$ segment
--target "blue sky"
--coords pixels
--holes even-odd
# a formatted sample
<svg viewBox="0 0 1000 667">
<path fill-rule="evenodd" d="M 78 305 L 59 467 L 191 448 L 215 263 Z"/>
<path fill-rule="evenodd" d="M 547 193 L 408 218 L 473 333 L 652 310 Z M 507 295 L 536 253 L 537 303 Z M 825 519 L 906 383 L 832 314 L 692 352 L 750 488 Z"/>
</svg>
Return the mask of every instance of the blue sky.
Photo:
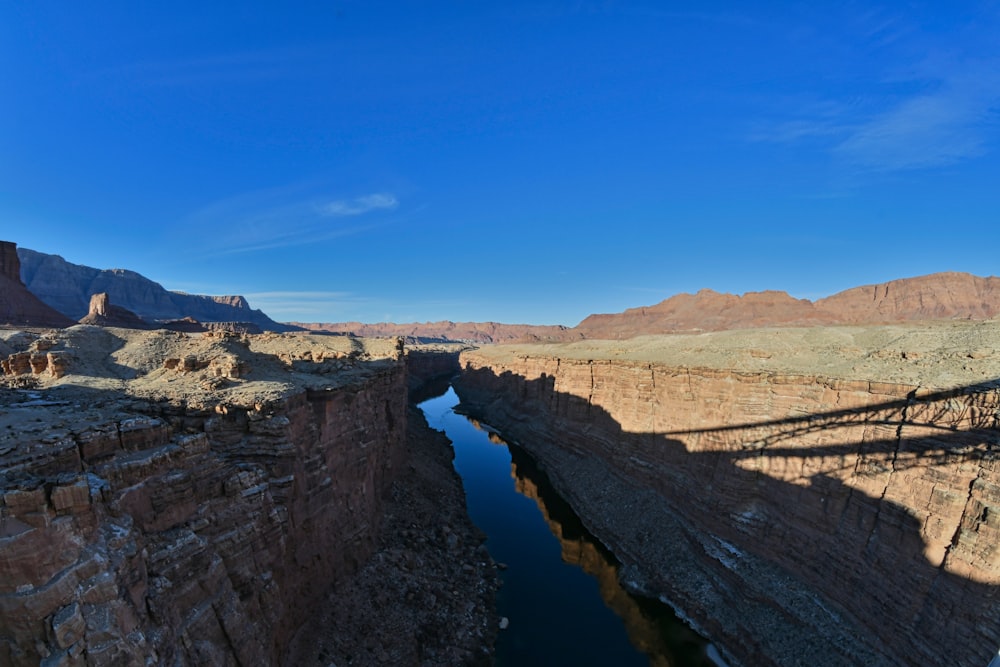
<svg viewBox="0 0 1000 667">
<path fill-rule="evenodd" d="M 615 312 L 706 287 L 729 293 L 781 288 L 798 297 L 818 298 L 852 286 L 946 270 L 994 275 L 1000 242 L 1000 3 L 775 3 L 457 2 L 137 3 L 92 1 L 0 5 L 0 238 L 97 268 L 130 267 L 170 288 L 200 293 L 241 293 L 278 320 L 335 321 L 485 320 L 573 325 L 592 312 Z"/>
</svg>

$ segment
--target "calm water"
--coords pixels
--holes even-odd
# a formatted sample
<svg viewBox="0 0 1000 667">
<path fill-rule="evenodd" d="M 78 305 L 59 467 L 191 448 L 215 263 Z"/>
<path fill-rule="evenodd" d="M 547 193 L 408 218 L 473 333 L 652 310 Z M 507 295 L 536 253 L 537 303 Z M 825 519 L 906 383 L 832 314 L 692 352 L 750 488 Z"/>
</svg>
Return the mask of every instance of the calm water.
<svg viewBox="0 0 1000 667">
<path fill-rule="evenodd" d="M 506 667 L 557 664 L 675 667 L 714 664 L 704 657 L 707 642 L 678 620 L 666 605 L 630 595 L 618 585 L 615 560 L 585 529 L 524 450 L 510 446 L 473 421 L 453 411 L 459 400 L 450 387 L 445 395 L 420 403 L 431 427 L 445 431 L 454 444 L 456 469 L 463 479 L 470 517 L 488 536 L 487 546 L 494 560 L 508 566 L 500 572 L 504 583 L 498 595 L 498 612 L 509 619 L 509 628 L 501 632 L 497 644 L 497 664 Z"/>
</svg>

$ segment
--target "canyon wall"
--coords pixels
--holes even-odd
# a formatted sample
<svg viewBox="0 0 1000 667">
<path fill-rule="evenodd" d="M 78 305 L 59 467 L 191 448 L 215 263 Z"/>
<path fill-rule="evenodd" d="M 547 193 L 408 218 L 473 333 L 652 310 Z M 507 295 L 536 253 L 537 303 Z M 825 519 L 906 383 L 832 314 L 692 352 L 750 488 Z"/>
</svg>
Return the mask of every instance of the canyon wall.
<svg viewBox="0 0 1000 667">
<path fill-rule="evenodd" d="M 342 354 L 326 349 L 336 340 L 264 339 L 259 344 L 223 334 L 196 338 L 165 332 L 110 332 L 78 326 L 43 347 L 60 349 L 68 366 L 62 376 L 34 374 L 37 389 L 0 391 L 0 665 L 160 664 L 211 665 L 278 664 L 293 634 L 314 612 L 331 585 L 347 578 L 368 558 L 376 544 L 384 499 L 404 453 L 407 424 L 406 370 L 399 349 L 393 345 L 375 357 L 362 352 L 358 340 Z M 290 350 L 275 358 L 263 349 L 280 343 Z M 193 393 L 162 394 L 187 382 Z M 99 377 L 100 367 L 114 374 L 108 383 Z M 309 382 L 287 381 L 309 373 Z M 8 374 L 32 370 L 4 367 Z M 93 352 L 101 344 L 112 354 Z"/>
<path fill-rule="evenodd" d="M 623 562 L 622 578 L 633 588 L 666 599 L 710 637 L 733 663 L 834 665 L 923 664 L 985 665 L 1000 645 L 1000 436 L 1000 389 L 993 379 L 943 387 L 852 377 L 850 372 L 811 374 L 779 368 L 780 339 L 772 351 L 752 350 L 759 360 L 770 358 L 772 369 L 740 370 L 739 365 L 698 365 L 695 354 L 652 361 L 630 360 L 625 349 L 570 352 L 559 347 L 490 348 L 462 353 L 463 372 L 456 387 L 465 408 L 529 451 L 591 530 Z M 979 375 L 996 360 L 991 348 L 961 354 L 969 374 Z M 697 337 L 697 344 L 711 348 L 711 339 Z M 878 356 L 877 349 L 848 353 Z M 761 338 L 781 338 L 769 330 Z"/>
</svg>

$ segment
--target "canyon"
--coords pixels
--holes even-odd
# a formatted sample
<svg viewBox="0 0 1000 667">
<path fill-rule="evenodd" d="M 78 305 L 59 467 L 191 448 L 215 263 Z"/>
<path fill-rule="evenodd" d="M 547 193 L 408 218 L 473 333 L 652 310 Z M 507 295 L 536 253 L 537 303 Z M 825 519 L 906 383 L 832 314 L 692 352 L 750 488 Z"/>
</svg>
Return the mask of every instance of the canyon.
<svg viewBox="0 0 1000 667">
<path fill-rule="evenodd" d="M 538 468 L 618 562 L 617 577 L 629 592 L 666 601 L 734 665 L 948 664 L 984 666 L 1000 645 L 1000 288 L 998 279 L 948 273 L 859 287 L 813 302 L 778 292 L 678 295 L 654 306 L 587 318 L 575 328 L 475 323 L 278 325 L 239 297 L 179 296 L 132 272 L 92 270 L 0 242 L 0 427 L 0 665 L 192 664 L 490 664 L 498 625 L 494 601 L 499 579 L 482 534 L 469 520 L 447 439 L 430 429 L 412 404 L 454 382 L 464 410 L 531 455 L 516 465 Z M 26 288 L 64 294 L 71 287 L 74 314 L 86 297 L 84 324 L 75 324 Z M 563 558 L 578 561 L 613 590 L 590 550 L 566 541 Z M 612 605 L 625 617 L 642 615 L 616 591 Z M 316 331 L 261 334 L 257 325 Z M 656 642 L 654 627 L 638 630 L 641 643 Z M 152 321 L 144 318 L 204 316 L 209 320 Z"/>
<path fill-rule="evenodd" d="M 466 410 L 530 453 L 591 531 L 622 563 L 621 579 L 632 589 L 667 601 L 713 641 L 731 664 L 758 665 L 929 664 L 986 665 L 1000 644 L 1000 519 L 1000 437 L 1000 328 L 994 320 L 881 326 L 765 329 L 551 345 L 508 345 L 463 352 L 457 391 Z"/>
<path fill-rule="evenodd" d="M 460 482 L 451 468 L 449 444 L 425 428 L 409 407 L 406 355 L 399 339 L 363 340 L 345 336 L 196 334 L 77 325 L 61 330 L 0 332 L 4 387 L 0 391 L 0 663 L 5 665 L 236 664 L 488 664 L 497 623 L 492 610 L 496 573 L 478 531 L 466 518 Z"/>
</svg>

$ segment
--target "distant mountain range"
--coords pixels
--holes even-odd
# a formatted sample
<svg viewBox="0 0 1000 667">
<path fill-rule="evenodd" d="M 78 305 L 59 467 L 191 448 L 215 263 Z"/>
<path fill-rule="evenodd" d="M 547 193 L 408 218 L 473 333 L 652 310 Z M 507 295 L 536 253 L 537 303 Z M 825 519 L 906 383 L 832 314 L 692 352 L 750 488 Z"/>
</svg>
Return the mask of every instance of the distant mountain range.
<svg viewBox="0 0 1000 667">
<path fill-rule="evenodd" d="M 295 327 L 311 331 L 326 332 L 343 332 L 362 337 L 400 336 L 415 342 L 461 342 L 477 344 L 499 344 L 525 340 L 560 339 L 570 329 L 560 325 L 540 325 L 506 324 L 494 322 L 463 322 L 440 321 L 424 323 L 379 323 L 367 324 L 359 322 L 325 323 L 313 323 L 293 322 L 287 323 Z"/>
<path fill-rule="evenodd" d="M 242 322 L 256 324 L 261 330 L 286 331 L 292 328 L 275 321 L 259 310 L 251 308 L 243 296 L 216 296 L 194 295 L 167 290 L 157 283 L 133 271 L 121 269 L 99 269 L 71 263 L 57 255 L 47 254 L 24 248 L 17 248 L 21 279 L 28 289 L 44 303 L 76 322 L 88 314 L 91 295 L 107 292 L 112 303 L 133 312 L 149 323 L 187 318 L 192 318 L 204 323 L 223 322 Z"/>
<path fill-rule="evenodd" d="M 965 273 L 938 273 L 924 276 L 853 288 L 816 301 L 794 298 L 782 291 L 749 292 L 741 296 L 704 289 L 695 294 L 678 294 L 654 305 L 630 309 L 620 313 L 590 315 L 575 327 L 445 322 L 398 324 L 391 323 L 365 324 L 357 322 L 335 323 L 292 323 L 310 330 L 348 332 L 366 336 L 400 335 L 419 340 L 439 339 L 478 343 L 533 342 L 559 342 L 586 339 L 626 339 L 641 335 L 696 332 L 765 327 L 895 323 L 909 321 L 953 319 L 987 320 L 1000 314 L 1000 277 L 984 278 Z"/>
<path fill-rule="evenodd" d="M 652 306 L 630 309 L 621 313 L 591 315 L 567 332 L 576 338 L 617 339 L 649 334 L 712 331 L 758 327 L 896 323 L 900 322 L 951 319 L 988 320 L 1000 313 L 1000 278 L 975 276 L 967 273 L 947 272 L 853 288 L 813 302 L 806 299 L 796 299 L 782 291 L 749 292 L 741 296 L 720 293 L 706 289 L 694 294 L 679 294 Z"/>
<path fill-rule="evenodd" d="M 206 324 L 242 322 L 270 331 L 309 330 L 319 332 L 349 333 L 360 336 L 401 336 L 416 342 L 458 341 L 479 344 L 518 342 L 550 342 L 586 339 L 624 339 L 642 335 L 766 327 L 896 323 L 908 321 L 955 319 L 987 320 L 1000 314 L 1000 278 L 952 272 L 939 273 L 853 288 L 816 301 L 796 299 L 782 291 L 747 292 L 741 296 L 704 289 L 695 294 L 678 294 L 654 305 L 629 309 L 621 313 L 591 315 L 574 327 L 473 322 L 387 323 L 367 324 L 359 322 L 325 323 L 278 323 L 259 310 L 251 309 L 245 297 L 192 295 L 171 291 L 135 272 L 121 269 L 101 270 L 68 262 L 61 257 L 18 247 L 1 241 L 0 267 L 11 273 L 19 262 L 21 279 L 32 295 L 23 298 L 22 287 L 7 275 L 0 286 L 0 318 L 10 322 L 24 316 L 37 325 L 64 326 L 87 316 L 92 294 L 107 293 L 112 305 L 129 310 L 151 323 L 192 318 Z"/>
</svg>

